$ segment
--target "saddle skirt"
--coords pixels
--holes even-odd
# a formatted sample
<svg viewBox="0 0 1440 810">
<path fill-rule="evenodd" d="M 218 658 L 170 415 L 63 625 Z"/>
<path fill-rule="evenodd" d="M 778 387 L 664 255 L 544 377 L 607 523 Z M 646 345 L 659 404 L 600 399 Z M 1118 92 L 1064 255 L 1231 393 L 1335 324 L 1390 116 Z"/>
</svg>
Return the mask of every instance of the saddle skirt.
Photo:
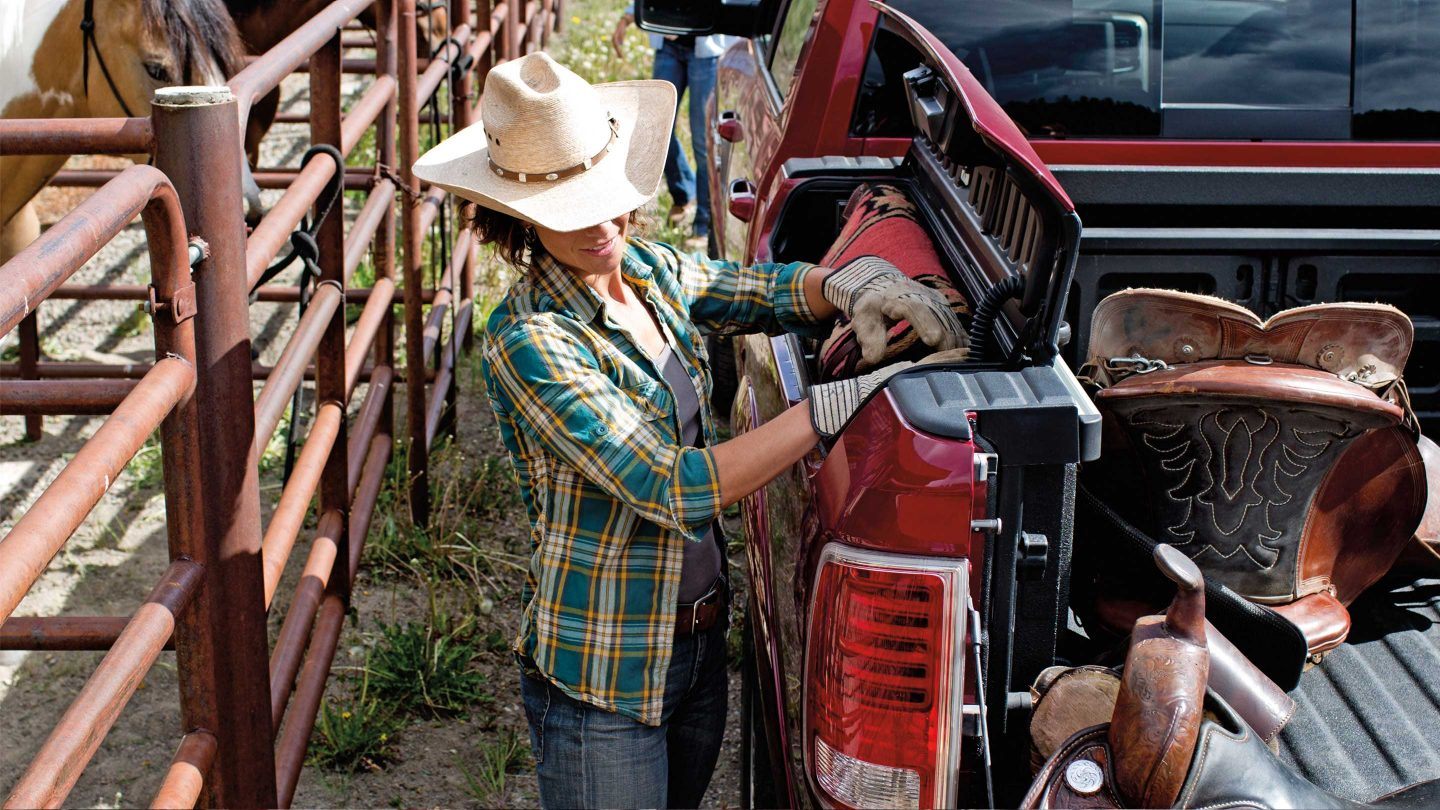
<svg viewBox="0 0 1440 810">
<path fill-rule="evenodd" d="M 1172 544 L 1199 564 L 1206 575 L 1251 600 L 1274 607 L 1302 629 L 1313 654 L 1338 646 L 1349 629 L 1345 606 L 1388 571 L 1413 534 L 1427 499 L 1424 467 L 1401 405 L 1380 396 L 1403 390 L 1401 377 L 1414 334 L 1410 320 L 1396 308 L 1377 304 L 1324 304 L 1288 310 L 1264 321 L 1239 306 L 1212 297 L 1160 290 L 1127 290 L 1104 299 L 1094 312 L 1088 370 L 1106 426 L 1103 462 L 1087 475 L 1108 502 L 1159 542 Z"/>
</svg>

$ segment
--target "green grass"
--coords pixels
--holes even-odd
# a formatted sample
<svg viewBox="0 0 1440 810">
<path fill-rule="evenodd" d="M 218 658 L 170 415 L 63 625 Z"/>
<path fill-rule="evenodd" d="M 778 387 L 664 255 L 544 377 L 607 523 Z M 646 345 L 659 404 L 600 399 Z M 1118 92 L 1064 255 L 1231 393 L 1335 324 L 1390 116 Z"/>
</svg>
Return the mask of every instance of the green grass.
<svg viewBox="0 0 1440 810">
<path fill-rule="evenodd" d="M 474 619 L 466 619 L 455 625 L 446 613 L 435 611 L 427 623 L 381 624 L 381 639 L 372 651 L 366 666 L 367 674 L 378 698 L 402 713 L 432 717 L 458 716 L 472 706 L 485 687 L 485 676 L 471 666 L 480 652 L 473 637 Z"/>
<path fill-rule="evenodd" d="M 328 698 L 322 706 L 310 741 L 308 763 L 332 770 L 351 773 L 364 769 L 378 769 L 393 759 L 394 737 L 404 724 L 393 708 L 370 695 L 367 676 L 362 675 L 358 692 L 343 699 Z"/>
<path fill-rule="evenodd" d="M 465 780 L 466 792 L 482 806 L 490 807 L 503 806 L 505 798 L 507 775 L 516 773 L 528 767 L 530 763 L 528 740 L 524 739 L 512 729 L 506 728 L 501 730 L 495 740 L 481 744 L 475 764 L 476 768 L 472 770 L 461 757 L 456 757 L 456 764 Z"/>
</svg>

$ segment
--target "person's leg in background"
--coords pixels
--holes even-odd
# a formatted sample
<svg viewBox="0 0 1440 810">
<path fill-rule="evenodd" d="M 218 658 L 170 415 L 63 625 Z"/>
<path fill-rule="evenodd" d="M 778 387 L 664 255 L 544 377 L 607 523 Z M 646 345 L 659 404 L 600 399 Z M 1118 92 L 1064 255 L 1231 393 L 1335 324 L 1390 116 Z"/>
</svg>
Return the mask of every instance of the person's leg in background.
<svg viewBox="0 0 1440 810">
<path fill-rule="evenodd" d="M 672 219 L 696 198 L 696 173 L 692 170 L 673 127 L 664 170 L 664 175 L 672 200 Z M 676 87 L 677 118 L 679 101 L 685 94 L 689 82 L 688 69 L 691 55 L 673 41 L 667 39 L 661 48 L 655 51 L 653 78 L 669 81 Z"/>
<path fill-rule="evenodd" d="M 708 236 L 711 220 L 710 170 L 708 152 L 708 139 L 710 120 L 707 112 L 715 86 L 718 57 L 699 58 L 691 56 L 688 73 L 690 98 L 689 116 L 693 152 L 695 160 L 695 176 L 697 205 L 692 232 L 698 240 Z"/>
</svg>

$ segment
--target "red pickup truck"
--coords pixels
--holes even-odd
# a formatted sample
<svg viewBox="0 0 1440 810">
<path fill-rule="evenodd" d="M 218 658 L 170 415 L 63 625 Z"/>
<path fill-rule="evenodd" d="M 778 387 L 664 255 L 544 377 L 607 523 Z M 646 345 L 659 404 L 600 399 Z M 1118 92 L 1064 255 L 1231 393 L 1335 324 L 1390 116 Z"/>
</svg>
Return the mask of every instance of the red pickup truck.
<svg viewBox="0 0 1440 810">
<path fill-rule="evenodd" d="M 1404 404 L 1393 383 L 1362 386 L 1374 363 L 1344 381 L 1367 392 L 1346 407 L 1370 409 L 1320 414 L 1303 401 L 1337 376 L 1316 368 L 1344 342 L 1324 345 L 1318 359 L 1255 353 L 1207 357 L 1275 401 L 1281 431 L 1340 420 L 1326 451 L 1272 442 L 1289 461 L 1273 467 L 1301 483 L 1261 494 L 1264 510 L 1240 509 L 1240 519 L 1290 520 L 1283 509 L 1334 499 L 1320 460 L 1385 489 L 1365 503 L 1401 504 L 1390 522 L 1421 539 L 1440 525 L 1440 456 L 1419 433 L 1440 427 L 1440 81 L 1439 7 L 1427 2 L 1091 0 L 1057 3 L 1010 0 L 641 0 L 640 26 L 659 33 L 747 35 L 721 59 L 710 154 L 716 252 L 740 261 L 819 261 L 834 249 L 866 188 L 904 197 L 953 288 L 970 303 L 973 352 L 968 362 L 906 371 L 868 402 L 840 436 L 742 504 L 749 578 L 745 673 L 746 804 L 756 806 L 1015 807 L 1032 792 L 1037 679 L 1057 665 L 1120 665 L 1133 616 L 1114 606 L 1129 601 L 1158 611 L 1174 588 L 1145 566 L 1155 536 L 1195 556 L 1206 576 L 1207 616 L 1264 674 L 1289 712 L 1258 755 L 1270 770 L 1242 799 L 1270 804 L 1363 801 L 1440 777 L 1440 585 L 1433 567 L 1393 572 L 1379 583 L 1290 593 L 1308 612 L 1302 622 L 1276 597 L 1253 598 L 1222 564 L 1210 565 L 1148 511 L 1157 496 L 1142 473 L 1129 493 L 1113 491 L 1127 449 L 1114 403 L 1075 373 L 1092 357 L 1091 317 L 1115 291 L 1142 286 L 1212 295 L 1240 305 L 1217 316 L 1228 325 L 1315 303 L 1380 300 L 1402 308 Z M 802 399 L 810 382 L 835 378 L 828 347 L 789 336 L 736 339 L 733 429 L 744 432 Z M 1103 357 L 1116 379 L 1179 373 L 1198 344 L 1183 340 L 1172 355 Z M 1265 438 L 1222 421 L 1221 479 L 1230 450 Z M 1077 794 L 1106 807 L 1158 803 L 1096 788 Z M 1364 317 L 1366 310 L 1341 303 L 1306 322 Z M 1345 628 L 1320 641 L 1317 616 L 1340 616 Z M 1341 452 L 1359 435 L 1373 470 Z M 1245 555 L 1274 553 L 1272 525 Z M 1206 775 L 1193 767 L 1185 795 L 1204 795 Z M 1221 670 L 1221 642 L 1210 642 L 1211 672 Z M 1393 465 L 1378 449 L 1380 441 L 1395 441 Z M 1382 525 L 1356 498 L 1355 515 Z M 1122 550 L 1113 536 L 1140 538 Z"/>
</svg>

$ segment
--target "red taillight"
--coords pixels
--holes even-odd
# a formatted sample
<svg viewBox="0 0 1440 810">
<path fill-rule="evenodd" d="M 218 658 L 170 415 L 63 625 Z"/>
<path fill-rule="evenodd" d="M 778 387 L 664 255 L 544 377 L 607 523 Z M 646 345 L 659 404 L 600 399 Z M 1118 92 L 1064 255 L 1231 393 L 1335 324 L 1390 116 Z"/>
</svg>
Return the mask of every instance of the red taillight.
<svg viewBox="0 0 1440 810">
<path fill-rule="evenodd" d="M 810 772 L 826 800 L 850 807 L 946 807 L 954 800 L 962 709 L 964 619 L 969 572 L 968 561 L 885 554 L 832 543 L 823 551 L 813 592 L 807 650 L 806 707 L 806 753 Z"/>
</svg>

